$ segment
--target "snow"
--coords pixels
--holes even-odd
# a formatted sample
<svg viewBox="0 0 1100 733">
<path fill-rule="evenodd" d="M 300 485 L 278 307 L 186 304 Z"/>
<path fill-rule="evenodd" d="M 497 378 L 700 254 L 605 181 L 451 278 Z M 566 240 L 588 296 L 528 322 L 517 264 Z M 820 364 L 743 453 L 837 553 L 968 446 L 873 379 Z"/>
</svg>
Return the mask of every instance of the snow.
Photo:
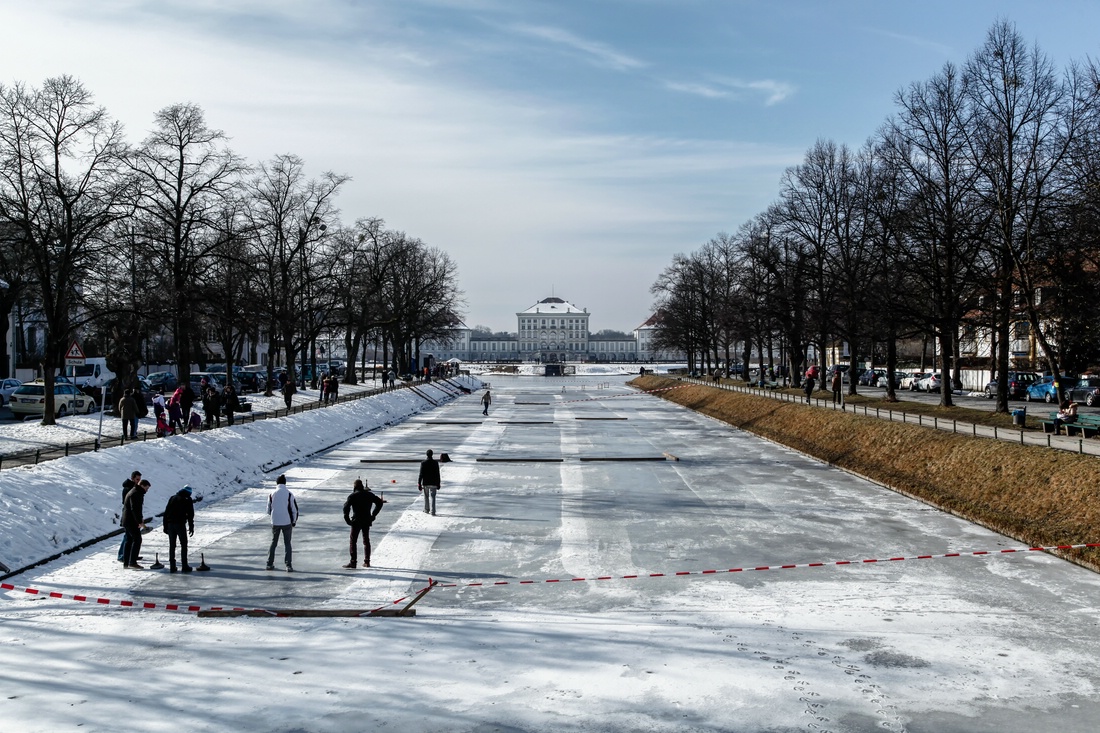
<svg viewBox="0 0 1100 733">
<path fill-rule="evenodd" d="M 1088 571 L 1040 553 L 631 579 L 622 576 L 1016 547 L 1010 540 L 673 404 L 635 393 L 616 375 L 540 378 L 489 375 L 494 404 L 483 418 L 477 391 L 433 408 L 404 390 L 284 418 L 131 446 L 0 473 L 0 558 L 29 558 L 112 526 L 121 480 L 137 465 L 154 483 L 145 506 L 157 509 L 185 481 L 201 493 L 191 558 L 202 553 L 213 571 L 183 575 L 121 569 L 113 538 L 8 580 L 22 586 L 108 598 L 254 608 L 367 609 L 410 595 L 432 579 L 459 587 L 431 589 L 411 618 L 198 618 L 193 614 L 103 606 L 13 592 L 0 596 L 0 729 L 25 731 L 479 731 L 1029 731 L 1041 726 L 1069 733 L 1095 730 L 1100 581 Z M 358 476 L 388 499 L 373 529 L 372 569 L 342 570 L 348 542 L 339 507 Z M 295 574 L 263 569 L 270 532 L 263 507 L 278 472 L 285 472 L 303 513 L 294 535 Z M 425 515 L 415 486 L 416 462 L 427 448 L 449 453 L 436 517 Z M 165 554 L 166 537 L 156 529 L 146 536 L 143 555 Z M 653 458 L 668 452 L 680 461 L 580 461 L 581 457 Z M 561 463 L 488 461 L 531 457 L 560 458 Z"/>
</svg>

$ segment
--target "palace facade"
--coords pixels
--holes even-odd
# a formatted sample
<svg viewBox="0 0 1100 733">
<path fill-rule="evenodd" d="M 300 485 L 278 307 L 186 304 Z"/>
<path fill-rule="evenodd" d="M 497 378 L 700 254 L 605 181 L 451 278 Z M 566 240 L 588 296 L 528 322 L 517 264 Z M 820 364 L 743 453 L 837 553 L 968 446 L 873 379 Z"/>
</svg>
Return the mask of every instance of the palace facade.
<svg viewBox="0 0 1100 733">
<path fill-rule="evenodd" d="M 421 345 L 421 364 L 429 356 L 440 362 L 450 360 L 558 363 L 573 362 L 643 362 L 684 360 L 682 354 L 654 350 L 653 346 L 655 321 L 652 317 L 624 337 L 612 337 L 592 334 L 590 330 L 590 313 L 560 298 L 549 297 L 516 314 L 516 331 L 505 336 L 487 336 L 469 329 L 456 329 L 452 338 L 445 342 L 429 341 Z"/>
</svg>

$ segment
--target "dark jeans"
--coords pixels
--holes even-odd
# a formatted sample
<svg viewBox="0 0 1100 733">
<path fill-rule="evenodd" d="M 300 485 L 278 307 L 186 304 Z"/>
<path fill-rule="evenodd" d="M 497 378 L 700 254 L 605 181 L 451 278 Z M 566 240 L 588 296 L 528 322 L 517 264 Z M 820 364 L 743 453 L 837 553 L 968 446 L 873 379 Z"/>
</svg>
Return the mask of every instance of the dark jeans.
<svg viewBox="0 0 1100 733">
<path fill-rule="evenodd" d="M 136 525 L 125 527 L 126 540 L 125 541 L 124 564 L 128 566 L 136 564 L 140 551 L 142 543 L 142 534 L 140 528 Z"/>
<path fill-rule="evenodd" d="M 188 546 L 187 524 L 183 523 L 171 522 L 164 525 L 166 531 L 169 539 L 169 546 L 170 568 L 176 569 L 176 546 L 178 541 L 180 548 L 180 561 L 182 566 L 188 566 L 187 556 Z"/>
<path fill-rule="evenodd" d="M 292 567 L 292 543 L 291 545 L 293 525 L 281 525 L 279 526 L 272 526 L 272 537 L 267 562 L 269 567 L 274 565 L 274 558 L 276 549 L 278 545 L 280 533 L 282 533 L 285 553 L 284 557 L 286 567 Z"/>
<path fill-rule="evenodd" d="M 137 416 L 132 418 L 123 418 L 123 437 L 137 438 L 137 432 L 138 420 Z"/>
<path fill-rule="evenodd" d="M 370 566 L 371 554 L 371 545 L 369 533 L 370 525 L 364 525 L 352 524 L 350 532 L 350 554 L 351 564 L 356 564 L 357 560 L 357 542 L 361 532 L 364 550 L 364 561 L 366 565 Z"/>
</svg>

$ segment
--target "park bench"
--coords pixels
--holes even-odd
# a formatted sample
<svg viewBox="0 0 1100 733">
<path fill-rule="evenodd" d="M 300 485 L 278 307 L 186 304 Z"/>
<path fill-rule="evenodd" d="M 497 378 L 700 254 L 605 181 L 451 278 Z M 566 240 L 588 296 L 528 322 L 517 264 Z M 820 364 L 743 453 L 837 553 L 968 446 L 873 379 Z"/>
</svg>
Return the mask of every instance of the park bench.
<svg viewBox="0 0 1100 733">
<path fill-rule="evenodd" d="M 1100 415 L 1087 414 L 1083 416 L 1079 414 L 1075 422 L 1063 423 L 1067 435 L 1071 436 L 1079 434 L 1083 437 L 1088 438 L 1100 435 Z M 1041 421 L 1042 426 L 1045 433 L 1054 433 L 1054 421 L 1057 416 L 1058 412 L 1052 412 L 1047 420 Z"/>
</svg>

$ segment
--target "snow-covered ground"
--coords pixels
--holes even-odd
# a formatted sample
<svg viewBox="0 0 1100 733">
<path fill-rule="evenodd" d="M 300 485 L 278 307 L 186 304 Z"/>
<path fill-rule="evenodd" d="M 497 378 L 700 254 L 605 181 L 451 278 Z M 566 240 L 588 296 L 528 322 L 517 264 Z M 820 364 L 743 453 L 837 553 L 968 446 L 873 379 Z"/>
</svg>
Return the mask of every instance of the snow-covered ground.
<svg viewBox="0 0 1100 733">
<path fill-rule="evenodd" d="M 632 392 L 618 376 L 537 379 L 491 375 L 493 407 L 482 417 L 478 391 L 428 410 L 397 402 L 402 392 L 232 429 L 100 452 L 114 464 L 80 464 L 84 455 L 10 473 L 46 474 L 18 505 L 0 506 L 0 544 L 21 520 L 35 528 L 0 553 L 21 549 L 59 523 L 77 536 L 66 514 L 87 492 L 101 496 L 103 514 L 116 511 L 118 485 L 135 465 L 154 481 L 146 506 L 157 509 L 185 480 L 209 498 L 200 504 L 192 554 L 202 552 L 213 571 L 183 575 L 121 569 L 114 538 L 8 580 L 20 586 L 157 604 L 156 611 L 95 605 L 16 592 L 0 596 L 0 729 L 25 731 L 503 731 L 1031 731 L 1096 731 L 1100 584 L 1095 574 L 1038 552 L 764 570 L 752 568 L 1015 547 L 1010 540 L 672 404 Z M 423 587 L 430 576 L 446 585 L 429 591 L 413 618 L 203 618 L 159 609 L 165 602 L 272 609 L 362 609 L 378 607 Z M 348 541 L 339 508 L 357 476 L 365 479 L 389 501 L 373 529 L 373 569 L 343 570 Z M 263 506 L 277 472 L 285 471 L 303 510 L 294 536 L 296 573 L 264 571 L 269 531 Z M 427 448 L 449 453 L 436 517 L 425 515 L 415 484 L 418 459 Z M 156 529 L 146 537 L 144 556 L 165 552 L 166 537 Z M 8 490 L 6 471 L 0 473 L 0 502 Z M 271 472 L 281 458 L 298 462 Z"/>
</svg>

